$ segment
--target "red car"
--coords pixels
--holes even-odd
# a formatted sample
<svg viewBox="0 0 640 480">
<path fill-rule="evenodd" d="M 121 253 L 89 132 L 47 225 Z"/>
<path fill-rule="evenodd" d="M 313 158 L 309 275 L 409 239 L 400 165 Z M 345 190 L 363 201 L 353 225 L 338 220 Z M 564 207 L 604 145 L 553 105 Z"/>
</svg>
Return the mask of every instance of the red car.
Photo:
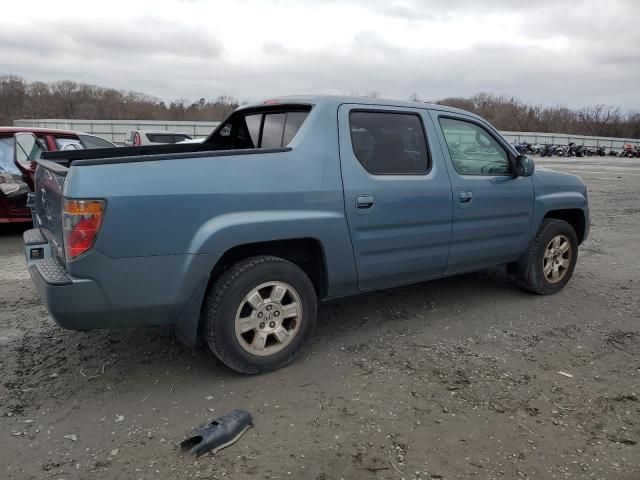
<svg viewBox="0 0 640 480">
<path fill-rule="evenodd" d="M 32 133 L 38 137 L 45 149 L 52 151 L 59 150 L 94 148 L 107 148 L 116 147 L 112 143 L 99 137 L 79 132 L 60 130 L 23 127 L 0 127 L 0 223 L 14 223 L 31 222 L 31 212 L 26 206 L 27 194 L 33 190 L 33 174 L 35 170 L 35 165 L 19 165 L 14 162 L 14 134 L 23 132 Z"/>
</svg>

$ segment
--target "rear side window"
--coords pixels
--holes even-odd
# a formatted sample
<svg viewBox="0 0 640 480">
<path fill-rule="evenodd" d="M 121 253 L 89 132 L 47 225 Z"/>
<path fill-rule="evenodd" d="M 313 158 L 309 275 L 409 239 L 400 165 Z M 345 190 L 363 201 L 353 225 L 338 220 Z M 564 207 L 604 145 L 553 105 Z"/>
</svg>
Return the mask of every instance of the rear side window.
<svg viewBox="0 0 640 480">
<path fill-rule="evenodd" d="M 420 118 L 417 114 L 409 113 L 370 111 L 356 111 L 351 112 L 349 118 L 352 144 L 354 153 L 358 160 L 369 173 L 376 175 L 412 175 L 425 174 L 430 168 L 425 132 Z"/>
</svg>

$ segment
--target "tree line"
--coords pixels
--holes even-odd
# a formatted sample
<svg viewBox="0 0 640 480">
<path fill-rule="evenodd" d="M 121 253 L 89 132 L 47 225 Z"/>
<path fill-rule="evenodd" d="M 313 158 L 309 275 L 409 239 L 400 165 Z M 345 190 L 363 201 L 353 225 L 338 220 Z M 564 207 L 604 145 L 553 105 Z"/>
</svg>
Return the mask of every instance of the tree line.
<svg viewBox="0 0 640 480">
<path fill-rule="evenodd" d="M 168 103 L 156 97 L 142 93 L 108 88 L 66 80 L 49 83 L 38 81 L 29 82 L 15 75 L 1 75 L 0 80 L 0 125 L 12 125 L 15 119 L 30 118 L 153 120 L 218 121 L 227 117 L 241 102 L 234 97 L 223 95 L 208 100 L 203 97 L 195 102 L 180 98 Z M 480 115 L 488 120 L 498 129 L 508 131 L 524 131 L 635 138 L 640 138 L 640 111 L 623 112 L 617 107 L 600 105 L 579 109 L 573 109 L 563 106 L 550 107 L 527 104 L 514 97 L 480 93 L 469 98 L 453 97 L 436 101 L 436 103 L 464 109 Z M 408 98 L 413 101 L 423 101 L 416 93 Z M 378 92 L 372 91 L 363 96 L 378 97 Z"/>
<path fill-rule="evenodd" d="M 629 138 L 640 138 L 640 112 L 632 111 L 624 113 L 617 107 L 602 105 L 596 105 L 575 110 L 563 106 L 547 107 L 526 104 L 513 97 L 499 96 L 485 93 L 481 93 L 469 98 L 448 98 L 438 101 L 437 103 L 470 111 L 485 118 L 500 130 L 509 131 L 556 133 L 579 135 Z"/>
<path fill-rule="evenodd" d="M 202 98 L 195 102 L 180 98 L 167 103 L 156 97 L 139 92 L 119 90 L 65 80 L 49 83 L 39 81 L 29 82 L 15 75 L 1 75 L 0 80 L 0 125 L 12 125 L 15 119 L 26 118 L 59 118 L 70 119 L 169 120 L 202 121 L 216 121 L 224 119 L 239 105 L 239 101 L 232 97 L 222 95 L 210 100 Z"/>
</svg>

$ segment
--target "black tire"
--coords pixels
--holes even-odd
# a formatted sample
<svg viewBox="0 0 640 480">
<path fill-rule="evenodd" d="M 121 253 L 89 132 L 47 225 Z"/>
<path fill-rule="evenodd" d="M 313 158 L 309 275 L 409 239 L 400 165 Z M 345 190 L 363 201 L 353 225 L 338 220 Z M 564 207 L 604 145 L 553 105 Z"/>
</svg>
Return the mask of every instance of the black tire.
<svg viewBox="0 0 640 480">
<path fill-rule="evenodd" d="M 284 259 L 270 256 L 256 256 L 240 261 L 227 270 L 215 283 L 208 293 L 203 317 L 204 335 L 209 347 L 219 360 L 234 371 L 244 374 L 256 374 L 268 372 L 284 367 L 295 359 L 305 341 L 310 335 L 315 325 L 317 314 L 317 297 L 313 284 L 305 273 L 296 265 Z M 296 334 L 283 349 L 271 355 L 261 356 L 252 354 L 243 348 L 236 336 L 235 324 L 237 311 L 251 290 L 267 282 L 283 282 L 293 287 L 300 298 L 302 315 Z"/>
<path fill-rule="evenodd" d="M 525 257 L 524 266 L 520 279 L 521 286 L 527 290 L 538 294 L 545 295 L 555 294 L 565 286 L 572 276 L 578 258 L 578 241 L 576 233 L 572 226 L 565 221 L 556 219 L 545 219 L 542 223 L 536 236 L 531 244 Z M 552 240 L 562 234 L 568 241 L 570 245 L 570 262 L 568 267 L 561 278 L 554 283 L 546 277 L 543 270 L 545 250 Z"/>
</svg>

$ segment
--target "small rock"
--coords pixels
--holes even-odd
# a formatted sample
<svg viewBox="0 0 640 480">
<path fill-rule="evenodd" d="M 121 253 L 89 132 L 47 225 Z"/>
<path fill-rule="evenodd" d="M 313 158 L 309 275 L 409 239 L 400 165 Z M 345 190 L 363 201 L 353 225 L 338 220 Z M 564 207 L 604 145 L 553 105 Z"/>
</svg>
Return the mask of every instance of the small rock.
<svg viewBox="0 0 640 480">
<path fill-rule="evenodd" d="M 71 440 L 73 442 L 77 442 L 78 438 L 77 435 L 73 434 L 67 434 L 69 435 L 64 435 L 64 438 L 67 439 Z"/>
<path fill-rule="evenodd" d="M 124 415 L 117 414 L 115 418 L 115 422 L 118 423 L 124 421 L 125 417 Z"/>
<path fill-rule="evenodd" d="M 119 451 L 119 449 L 117 448 L 110 450 L 110 456 L 114 456 L 118 455 Z"/>
</svg>

